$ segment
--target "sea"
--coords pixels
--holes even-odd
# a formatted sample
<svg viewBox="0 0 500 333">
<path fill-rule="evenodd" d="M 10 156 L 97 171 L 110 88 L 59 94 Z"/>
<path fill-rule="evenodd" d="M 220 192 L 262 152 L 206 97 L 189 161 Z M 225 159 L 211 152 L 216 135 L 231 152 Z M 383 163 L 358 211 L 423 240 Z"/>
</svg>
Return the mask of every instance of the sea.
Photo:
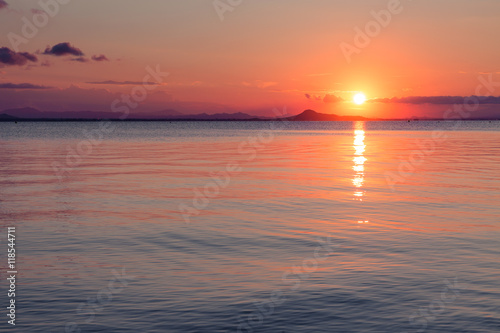
<svg viewBox="0 0 500 333">
<path fill-rule="evenodd" d="M 421 332 L 500 332 L 500 121 L 456 121 L 307 122 L 269 121 L 175 121 L 4 122 L 0 123 L 0 309 L 0 332 L 107 332 L 114 333 L 159 332 L 259 332 L 280 333 L 363 332 L 398 333 Z"/>
</svg>

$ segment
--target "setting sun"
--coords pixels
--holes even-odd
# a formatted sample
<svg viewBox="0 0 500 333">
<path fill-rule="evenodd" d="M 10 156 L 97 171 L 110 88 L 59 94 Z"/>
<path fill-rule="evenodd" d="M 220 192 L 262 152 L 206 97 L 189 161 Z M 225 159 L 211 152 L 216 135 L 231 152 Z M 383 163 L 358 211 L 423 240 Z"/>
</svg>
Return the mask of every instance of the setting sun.
<svg viewBox="0 0 500 333">
<path fill-rule="evenodd" d="M 357 93 L 359 94 L 354 95 L 353 100 L 354 103 L 359 105 L 364 104 L 366 100 L 366 96 L 362 93 Z"/>
</svg>

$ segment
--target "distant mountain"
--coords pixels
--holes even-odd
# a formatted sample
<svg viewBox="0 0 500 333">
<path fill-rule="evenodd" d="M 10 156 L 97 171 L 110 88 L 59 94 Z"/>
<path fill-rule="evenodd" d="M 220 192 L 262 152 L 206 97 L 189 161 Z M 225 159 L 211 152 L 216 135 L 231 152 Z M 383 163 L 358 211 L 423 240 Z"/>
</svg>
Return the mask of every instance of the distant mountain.
<svg viewBox="0 0 500 333">
<path fill-rule="evenodd" d="M 258 119 L 257 117 L 244 113 L 239 112 L 237 113 L 222 113 L 214 114 L 210 115 L 205 113 L 201 114 L 189 115 L 176 116 L 170 118 L 178 120 L 180 119 L 193 120 L 243 120 Z"/>
<path fill-rule="evenodd" d="M 33 108 L 27 107 L 23 108 L 11 109 L 3 110 L 3 114 L 14 117 L 19 118 L 34 118 L 39 117 L 42 113 L 38 110 Z"/>
<path fill-rule="evenodd" d="M 118 118 L 116 113 L 108 112 L 110 113 L 101 112 L 87 111 L 65 112 L 45 112 L 29 107 L 21 108 L 4 110 L 3 113 L 10 116 L 22 119 L 100 119 L 107 116 L 114 118 Z"/>
<path fill-rule="evenodd" d="M 5 110 L 0 113 L 0 121 L 44 120 L 100 120 L 104 119 L 119 120 L 122 114 L 108 111 L 103 112 L 95 111 L 74 111 L 54 112 L 42 111 L 29 107 Z M 205 121 L 269 121 L 279 119 L 275 118 L 259 117 L 240 112 L 235 113 L 199 114 L 184 114 L 172 109 L 167 109 L 159 111 L 150 111 L 137 109 L 132 111 L 125 120 L 159 120 L 178 121 L 182 120 Z M 313 110 L 309 109 L 297 115 L 281 119 L 289 121 L 371 121 L 389 120 L 398 121 L 404 120 L 406 121 L 427 120 L 443 120 L 423 117 L 418 118 L 414 117 L 405 119 L 393 119 L 367 118 L 360 116 L 341 116 L 333 114 L 329 114 L 319 113 Z M 495 120 L 499 117 L 493 117 L 491 118 L 471 118 L 468 120 Z"/>
<path fill-rule="evenodd" d="M 4 115 L 21 119 L 47 119 L 51 120 L 58 119 L 71 120 L 80 119 L 87 120 L 110 119 L 119 119 L 122 114 L 108 111 L 104 112 L 94 111 L 72 111 L 58 112 L 42 111 L 29 107 L 24 108 L 10 109 L 2 111 Z M 183 114 L 174 110 L 169 109 L 153 113 L 139 112 L 131 113 L 128 117 L 128 119 L 168 119 L 172 117 L 180 117 L 184 116 Z M 8 120 L 5 116 L 3 120 Z"/>
<path fill-rule="evenodd" d="M 94 111 L 76 111 L 54 112 L 41 111 L 30 107 L 4 110 L 0 114 L 0 121 L 44 120 L 99 120 L 104 119 L 119 120 L 122 114 L 108 111 L 104 112 Z M 269 118 L 259 117 L 240 112 L 234 113 L 225 113 L 209 114 L 205 113 L 199 114 L 184 114 L 172 109 L 167 109 L 154 112 L 143 110 L 133 110 L 125 120 L 154 120 L 177 121 L 183 120 L 204 121 L 265 121 L 276 120 L 276 118 Z M 373 119 L 360 116 L 342 116 L 334 114 L 327 114 L 321 113 L 308 109 L 297 115 L 280 119 L 291 121 L 353 121 L 388 120 L 403 120 L 414 121 L 419 119 Z M 442 120 L 421 117 L 420 120 Z M 472 120 L 482 120 L 480 119 L 469 119 Z"/>
<path fill-rule="evenodd" d="M 130 114 L 127 119 L 132 120 L 136 119 L 147 120 L 164 120 L 169 119 L 173 117 L 182 117 L 186 115 L 173 109 L 167 109 L 159 111 L 151 111 L 143 110 L 137 109 L 139 110 L 134 110 L 130 112 Z M 116 119 L 116 113 L 113 118 L 107 118 L 110 119 Z"/>
<path fill-rule="evenodd" d="M 298 115 L 286 118 L 287 120 L 294 121 L 367 121 L 371 119 L 359 116 L 341 116 L 333 114 L 327 114 L 319 113 L 313 110 L 306 110 Z"/>
<path fill-rule="evenodd" d="M 0 120 L 45 120 L 92 120 L 107 119 L 118 120 L 121 115 L 120 113 L 107 112 L 87 111 L 45 112 L 30 107 L 4 110 Z M 270 118 L 263 118 L 250 115 L 242 112 L 209 114 L 205 113 L 191 115 L 183 114 L 175 110 L 169 109 L 155 112 L 136 111 L 128 116 L 126 120 L 197 120 L 201 121 L 234 120 L 273 120 Z M 340 116 L 333 114 L 327 114 L 319 113 L 313 110 L 306 110 L 298 115 L 290 117 L 284 119 L 292 121 L 361 121 L 370 119 L 358 116 Z"/>
<path fill-rule="evenodd" d="M 7 114 L 0 114 L 0 121 L 3 120 L 10 120 L 14 121 L 19 119 L 19 118 L 11 116 Z"/>
<path fill-rule="evenodd" d="M 179 116 L 183 116 L 184 114 L 173 109 L 167 109 L 157 112 L 154 113 L 154 114 L 161 117 Z"/>
</svg>

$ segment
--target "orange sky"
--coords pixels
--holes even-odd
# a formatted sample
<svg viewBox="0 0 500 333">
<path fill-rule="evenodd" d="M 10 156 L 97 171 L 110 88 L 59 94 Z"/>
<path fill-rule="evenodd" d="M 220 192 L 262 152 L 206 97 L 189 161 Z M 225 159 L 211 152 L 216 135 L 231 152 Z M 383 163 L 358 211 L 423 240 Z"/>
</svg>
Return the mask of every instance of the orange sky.
<svg viewBox="0 0 500 333">
<path fill-rule="evenodd" d="M 327 113 L 352 114 L 384 118 L 418 116 L 440 116 L 448 106 L 398 103 L 367 103 L 359 107 L 351 102 L 353 93 L 362 91 L 370 98 L 385 98 L 415 96 L 472 96 L 479 83 L 478 76 L 492 75 L 491 80 L 500 82 L 500 46 L 497 35 L 500 28 L 500 2 L 495 0 L 469 1 L 462 0 L 378 1 L 277 0 L 273 1 L 245 1 L 232 8 L 226 0 L 214 1 L 183 0 L 175 1 L 89 0 L 42 8 L 38 1 L 28 0 L 22 1 L 0 0 L 0 47 L 35 55 L 38 60 L 16 64 L 8 63 L 5 49 L 0 57 L 0 109 L 30 106 L 44 111 L 109 110 L 112 101 L 122 94 L 129 94 L 135 83 L 143 80 L 147 66 L 158 66 L 170 75 L 137 107 L 137 113 L 173 109 L 184 113 L 245 112 L 253 114 L 271 114 L 272 107 L 287 106 L 292 114 L 308 108 Z M 83 52 L 83 57 L 72 54 L 54 55 L 44 50 L 64 42 Z M 12 36 L 26 37 L 26 22 L 42 21 L 48 17 L 46 24 L 39 27 L 37 32 L 15 45 Z M 370 31 L 369 44 L 360 47 L 358 31 Z M 497 104 L 481 105 L 482 112 L 498 114 Z M 345 102 L 325 103 L 326 95 L 342 98 Z M 344 53 L 346 44 L 358 50 L 347 58 Z M 493 91 L 484 90 L 485 94 L 499 96 L 497 85 Z M 94 61 L 92 56 L 106 55 L 106 61 Z M 95 84 L 103 81 L 113 81 L 120 84 Z M 45 88 L 32 89 L 24 83 Z"/>
</svg>

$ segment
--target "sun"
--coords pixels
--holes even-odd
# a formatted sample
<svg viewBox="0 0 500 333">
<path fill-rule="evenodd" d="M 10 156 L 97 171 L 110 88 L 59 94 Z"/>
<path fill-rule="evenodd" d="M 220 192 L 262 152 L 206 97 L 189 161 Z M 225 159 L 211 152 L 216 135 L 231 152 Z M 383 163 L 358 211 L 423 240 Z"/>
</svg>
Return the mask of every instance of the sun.
<svg viewBox="0 0 500 333">
<path fill-rule="evenodd" d="M 367 98 L 366 97 L 363 93 L 357 93 L 353 98 L 353 102 L 358 105 L 361 105 L 365 103 Z"/>
</svg>

